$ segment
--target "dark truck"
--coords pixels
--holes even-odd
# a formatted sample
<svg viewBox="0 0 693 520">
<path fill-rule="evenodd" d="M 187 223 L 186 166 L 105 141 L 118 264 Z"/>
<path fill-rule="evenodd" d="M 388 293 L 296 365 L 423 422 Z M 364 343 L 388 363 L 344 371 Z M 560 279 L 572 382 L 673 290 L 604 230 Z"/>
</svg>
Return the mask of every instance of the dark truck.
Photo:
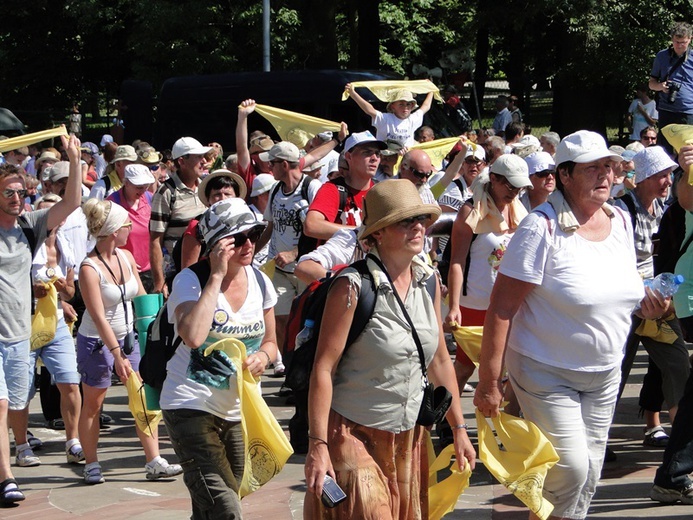
<svg viewBox="0 0 693 520">
<path fill-rule="evenodd" d="M 402 79 L 394 73 L 367 71 L 326 70 L 305 70 L 301 71 L 248 72 L 178 77 L 166 79 L 153 107 L 151 84 L 127 80 L 121 87 L 121 101 L 127 108 L 123 113 L 126 143 L 141 138 L 149 141 L 158 149 L 170 149 L 177 138 L 184 136 L 195 137 L 204 144 L 214 141 L 221 143 L 226 153 L 235 150 L 235 131 L 238 104 L 245 99 L 252 98 L 258 103 L 293 111 L 337 122 L 343 121 L 347 123 L 351 132 L 371 129 L 370 121 L 353 100 L 340 101 L 347 82 Z M 434 128 L 438 137 L 448 137 L 461 134 L 461 130 L 444 114 L 440 103 L 434 102 L 423 123 Z M 248 123 L 249 131 L 259 129 L 276 138 L 277 134 L 265 118 L 252 113 Z M 360 93 L 380 110 L 385 110 L 385 103 L 380 102 L 366 89 L 360 89 Z"/>
</svg>

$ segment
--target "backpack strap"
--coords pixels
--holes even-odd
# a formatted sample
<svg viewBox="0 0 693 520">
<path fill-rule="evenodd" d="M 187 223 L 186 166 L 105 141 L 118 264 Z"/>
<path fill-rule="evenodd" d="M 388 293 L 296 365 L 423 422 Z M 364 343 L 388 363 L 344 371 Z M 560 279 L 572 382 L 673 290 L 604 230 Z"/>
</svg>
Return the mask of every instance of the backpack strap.
<svg viewBox="0 0 693 520">
<path fill-rule="evenodd" d="M 170 210 L 172 210 L 176 200 L 176 185 L 174 180 L 170 177 L 164 181 L 164 183 L 168 188 L 171 193 L 170 206 Z"/>
<path fill-rule="evenodd" d="M 211 266 L 208 259 L 203 259 L 190 266 L 189 265 L 189 269 L 194 272 L 198 279 L 200 283 L 201 288 L 203 289 L 207 282 L 211 273 Z M 174 349 L 178 347 L 181 343 L 182 339 L 180 335 L 178 335 L 174 341 L 173 345 Z"/>
<path fill-rule="evenodd" d="M 370 320 L 373 314 L 375 308 L 377 291 L 374 280 L 367 265 L 366 259 L 362 259 L 350 265 L 360 274 L 362 280 L 361 289 L 357 302 L 353 320 L 347 338 L 346 347 L 352 344 L 363 331 Z"/>
<path fill-rule="evenodd" d="M 308 190 L 312 179 L 310 178 L 305 174 L 303 174 L 301 181 L 301 198 L 307 202 L 309 205 L 310 203 Z"/>
<path fill-rule="evenodd" d="M 29 244 L 31 254 L 33 258 L 37 248 L 37 240 L 35 231 L 29 224 L 29 223 L 24 215 L 20 215 L 18 218 L 18 223 L 27 240 Z"/>
<path fill-rule="evenodd" d="M 264 301 L 266 297 L 266 284 L 264 278 L 262 274 L 258 269 L 253 266 L 252 265 L 252 269 L 258 283 L 259 287 L 260 287 L 262 296 Z"/>
<path fill-rule="evenodd" d="M 634 199 L 627 193 L 616 199 L 622 202 L 627 208 L 630 215 L 632 224 L 633 230 L 635 230 L 636 224 L 636 219 L 637 211 Z"/>
<path fill-rule="evenodd" d="M 281 190 L 282 183 L 279 182 L 278 181 L 272 190 L 269 200 L 269 204 L 271 208 L 272 207 L 273 202 L 279 190 L 280 188 Z"/>
</svg>

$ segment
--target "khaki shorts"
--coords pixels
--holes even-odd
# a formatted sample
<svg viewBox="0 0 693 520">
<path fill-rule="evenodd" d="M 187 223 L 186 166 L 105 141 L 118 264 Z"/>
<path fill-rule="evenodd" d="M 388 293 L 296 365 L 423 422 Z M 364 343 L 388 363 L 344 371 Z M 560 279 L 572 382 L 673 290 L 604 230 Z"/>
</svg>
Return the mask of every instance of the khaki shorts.
<svg viewBox="0 0 693 520">
<path fill-rule="evenodd" d="M 278 301 L 274 308 L 275 316 L 285 316 L 289 315 L 293 299 L 306 288 L 306 284 L 300 280 L 293 274 L 276 269 L 272 280 L 278 297 Z"/>
</svg>

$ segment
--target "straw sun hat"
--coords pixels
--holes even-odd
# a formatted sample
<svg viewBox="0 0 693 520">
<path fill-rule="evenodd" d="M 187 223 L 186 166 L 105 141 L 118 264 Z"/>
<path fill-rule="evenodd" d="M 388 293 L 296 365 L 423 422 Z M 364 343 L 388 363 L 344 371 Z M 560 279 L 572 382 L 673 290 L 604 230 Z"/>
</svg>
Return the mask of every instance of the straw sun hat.
<svg viewBox="0 0 693 520">
<path fill-rule="evenodd" d="M 381 182 L 369 190 L 363 202 L 363 223 L 358 238 L 362 239 L 381 229 L 405 219 L 421 215 L 431 215 L 425 225 L 428 226 L 437 220 L 441 213 L 440 207 L 432 204 L 424 204 L 415 186 L 411 181 L 404 179 L 394 179 Z"/>
</svg>

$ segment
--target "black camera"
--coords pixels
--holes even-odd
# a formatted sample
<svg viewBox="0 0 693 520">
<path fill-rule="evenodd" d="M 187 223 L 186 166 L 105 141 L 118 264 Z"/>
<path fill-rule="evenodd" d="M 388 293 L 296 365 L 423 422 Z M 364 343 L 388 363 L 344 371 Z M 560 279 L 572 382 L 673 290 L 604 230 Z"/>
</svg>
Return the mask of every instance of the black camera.
<svg viewBox="0 0 693 520">
<path fill-rule="evenodd" d="M 669 104 L 673 104 L 677 97 L 679 91 L 681 87 L 681 83 L 674 82 L 670 81 L 667 81 L 668 94 L 667 95 L 667 101 Z"/>
</svg>

